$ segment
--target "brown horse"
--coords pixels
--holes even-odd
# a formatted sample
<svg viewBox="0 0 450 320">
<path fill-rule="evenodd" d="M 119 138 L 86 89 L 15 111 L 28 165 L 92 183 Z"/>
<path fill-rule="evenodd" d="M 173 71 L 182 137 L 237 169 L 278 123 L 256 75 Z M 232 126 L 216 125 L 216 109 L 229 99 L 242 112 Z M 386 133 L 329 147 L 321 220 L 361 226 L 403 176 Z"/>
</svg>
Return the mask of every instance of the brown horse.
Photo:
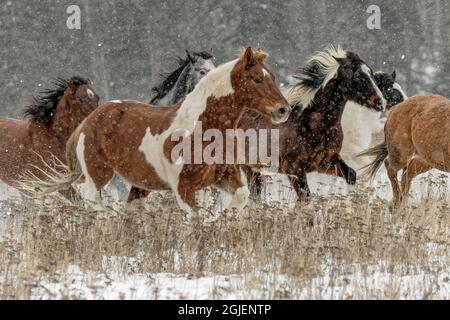
<svg viewBox="0 0 450 320">
<path fill-rule="evenodd" d="M 310 195 L 305 174 L 316 171 L 344 178 L 348 184 L 354 185 L 356 181 L 356 172 L 346 164 L 340 155 L 343 141 L 343 132 L 341 124 L 342 115 L 347 102 L 352 101 L 364 108 L 381 111 L 386 107 L 386 102 L 380 90 L 375 83 L 373 71 L 357 54 L 338 48 L 331 47 L 326 50 L 315 55 L 308 62 L 294 77 L 298 82 L 287 91 L 287 99 L 293 106 L 292 114 L 286 123 L 279 125 L 273 125 L 267 122 L 264 126 L 279 129 L 280 141 L 280 168 L 279 173 L 287 174 L 298 196 L 299 200 L 303 200 Z M 239 126 L 245 128 L 251 126 L 255 121 L 255 115 L 248 113 L 243 118 Z M 261 178 L 259 173 L 252 177 L 257 194 L 261 191 Z"/>
<path fill-rule="evenodd" d="M 201 121 L 203 133 L 209 129 L 219 130 L 225 137 L 227 129 L 235 129 L 246 108 L 257 111 L 272 121 L 278 123 L 286 121 L 290 112 L 287 102 L 276 85 L 274 76 L 266 69 L 264 62 L 266 57 L 264 53 L 247 48 L 238 59 L 225 64 L 208 73 L 185 99 L 174 106 L 164 107 L 150 107 L 146 104 L 132 101 L 113 101 L 99 107 L 77 129 L 68 141 L 67 150 L 67 159 L 69 170 L 54 178 L 52 185 L 30 182 L 33 187 L 40 187 L 38 193 L 45 194 L 69 186 L 83 176 L 85 181 L 83 188 L 86 200 L 93 202 L 95 210 L 103 210 L 98 192 L 111 180 L 115 172 L 129 183 L 144 190 L 172 189 L 181 208 L 189 212 L 196 206 L 195 192 L 209 186 L 214 186 L 233 195 L 232 207 L 241 208 L 248 202 L 249 191 L 238 164 L 205 163 L 193 164 L 173 159 L 173 152 L 179 142 L 174 141 L 173 135 L 184 131 L 184 137 L 192 138 L 197 123 Z M 203 141 L 200 146 L 202 152 L 206 149 Z M 195 152 L 195 148 L 191 143 L 189 147 Z"/>
<path fill-rule="evenodd" d="M 99 98 L 93 90 L 91 81 L 78 77 L 73 77 L 68 80 L 59 79 L 55 81 L 55 88 L 43 91 L 41 96 L 35 97 L 32 105 L 26 107 L 24 114 L 28 121 L 24 121 L 9 119 L 0 119 L 0 180 L 13 187 L 20 188 L 16 182 L 18 178 L 26 174 L 31 174 L 45 179 L 45 174 L 41 170 L 46 170 L 46 162 L 53 161 L 55 156 L 58 161 L 65 161 L 66 142 L 76 128 L 98 105 Z"/>
<path fill-rule="evenodd" d="M 397 208 L 405 201 L 410 189 L 411 182 L 413 178 L 434 168 L 446 172 L 450 172 L 450 100 L 441 96 L 415 96 L 399 104 L 390 110 L 385 127 L 385 142 L 365 152 L 360 156 L 376 156 L 375 160 L 367 166 L 372 179 L 384 161 L 393 191 L 393 199 L 392 204 L 393 208 Z M 398 184 L 397 172 L 403 170 L 401 185 Z"/>
</svg>

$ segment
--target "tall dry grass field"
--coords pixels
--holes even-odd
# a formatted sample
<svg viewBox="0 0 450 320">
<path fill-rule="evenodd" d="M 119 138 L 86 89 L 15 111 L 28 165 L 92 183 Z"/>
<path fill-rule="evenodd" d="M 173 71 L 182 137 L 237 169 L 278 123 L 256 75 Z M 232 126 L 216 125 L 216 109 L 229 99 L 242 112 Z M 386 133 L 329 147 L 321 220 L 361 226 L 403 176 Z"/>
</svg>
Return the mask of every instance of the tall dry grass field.
<svg viewBox="0 0 450 320">
<path fill-rule="evenodd" d="M 313 197 L 310 203 L 290 210 L 251 203 L 245 213 L 237 214 L 230 212 L 220 214 L 214 222 L 199 216 L 189 221 L 169 195 L 155 192 L 149 200 L 150 209 L 132 213 L 111 209 L 104 216 L 88 211 L 81 206 L 71 206 L 52 198 L 44 203 L 32 201 L 5 201 L 1 203 L 0 282 L 0 299 L 54 299 L 105 298 L 105 291 L 116 279 L 136 275 L 143 277 L 134 295 L 119 291 L 117 298 L 166 298 L 161 294 L 164 284 L 154 280 L 161 273 L 193 281 L 207 277 L 214 279 L 208 298 L 304 299 L 392 299 L 403 298 L 450 299 L 449 258 L 450 203 L 446 191 L 441 191 L 439 183 L 433 182 L 435 192 L 418 204 L 412 204 L 395 213 L 390 212 L 387 202 L 376 196 L 374 188 L 360 188 L 346 196 Z M 75 267 L 80 276 L 76 285 L 69 273 Z M 172 298 L 196 298 L 188 293 L 173 293 Z"/>
</svg>

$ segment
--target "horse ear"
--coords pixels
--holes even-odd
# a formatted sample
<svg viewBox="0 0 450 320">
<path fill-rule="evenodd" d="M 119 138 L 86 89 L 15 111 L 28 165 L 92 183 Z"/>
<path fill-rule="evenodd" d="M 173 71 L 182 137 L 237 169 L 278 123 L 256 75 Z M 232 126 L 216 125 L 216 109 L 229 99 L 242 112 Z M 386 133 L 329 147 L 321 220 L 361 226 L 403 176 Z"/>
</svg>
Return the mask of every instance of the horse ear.
<svg viewBox="0 0 450 320">
<path fill-rule="evenodd" d="M 396 71 L 394 70 L 392 74 L 392 77 L 395 82 L 396 79 Z"/>
<path fill-rule="evenodd" d="M 186 50 L 187 57 L 191 63 L 195 63 L 195 61 L 193 57 L 191 55 L 189 51 L 190 50 Z"/>
<path fill-rule="evenodd" d="M 74 80 L 70 79 L 66 81 L 67 85 L 67 87 L 73 95 L 75 93 L 77 89 L 77 85 Z"/>
<path fill-rule="evenodd" d="M 247 47 L 243 55 L 243 61 L 246 67 L 246 69 L 248 69 L 252 67 L 256 64 L 255 60 L 253 56 L 253 52 L 251 47 Z"/>
</svg>

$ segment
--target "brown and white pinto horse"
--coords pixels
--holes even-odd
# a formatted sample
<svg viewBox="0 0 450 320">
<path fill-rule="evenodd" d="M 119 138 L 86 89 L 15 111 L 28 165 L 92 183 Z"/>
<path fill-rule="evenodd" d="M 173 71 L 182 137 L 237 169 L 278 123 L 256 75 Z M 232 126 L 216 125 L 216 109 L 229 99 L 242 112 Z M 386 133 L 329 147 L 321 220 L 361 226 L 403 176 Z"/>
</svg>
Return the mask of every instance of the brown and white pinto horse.
<svg viewBox="0 0 450 320">
<path fill-rule="evenodd" d="M 67 161 L 69 165 L 69 171 L 55 177 L 53 185 L 39 185 L 41 194 L 55 191 L 71 185 L 83 175 L 85 179 L 83 188 L 85 199 L 93 203 L 95 210 L 103 210 L 98 192 L 111 180 L 115 172 L 129 183 L 144 190 L 170 189 L 174 192 L 179 205 L 184 211 L 191 212 L 196 206 L 195 192 L 209 186 L 214 186 L 233 195 L 231 206 L 240 209 L 248 202 L 249 190 L 237 164 L 188 164 L 173 161 L 171 154 L 176 144 L 171 138 L 176 131 L 183 130 L 186 138 L 192 136 L 197 123 L 201 120 L 203 133 L 209 129 L 216 129 L 226 135 L 226 129 L 235 129 L 246 108 L 257 111 L 275 123 L 287 121 L 290 111 L 287 102 L 276 85 L 274 76 L 266 69 L 264 62 L 266 57 L 264 53 L 247 48 L 239 58 L 223 65 L 208 73 L 182 102 L 170 107 L 150 107 L 146 104 L 133 101 L 113 101 L 101 106 L 88 117 L 77 129 L 67 143 Z M 202 151 L 206 147 L 203 142 Z"/>
<path fill-rule="evenodd" d="M 410 189 L 411 182 L 413 178 L 434 168 L 446 172 L 450 172 L 450 100 L 441 96 L 415 96 L 397 105 L 389 111 L 385 129 L 385 142 L 365 152 L 360 156 L 376 156 L 375 160 L 368 166 L 370 177 L 374 177 L 383 162 L 384 162 L 392 186 L 393 194 L 392 207 L 397 208 L 405 201 Z M 397 172 L 403 170 L 401 185 L 398 184 Z"/>
<path fill-rule="evenodd" d="M 28 121 L 23 121 L 11 119 L 0 119 L 0 180 L 11 186 L 18 188 L 17 179 L 26 174 L 31 174 L 45 179 L 44 173 L 40 170 L 46 170 L 46 163 L 54 160 L 55 156 L 60 161 L 65 162 L 66 143 L 70 136 L 77 127 L 98 105 L 99 98 L 94 91 L 92 81 L 76 76 L 67 80 L 59 79 L 55 80 L 55 88 L 43 91 L 40 97 L 35 97 L 33 103 L 25 109 L 24 114 Z"/>
</svg>

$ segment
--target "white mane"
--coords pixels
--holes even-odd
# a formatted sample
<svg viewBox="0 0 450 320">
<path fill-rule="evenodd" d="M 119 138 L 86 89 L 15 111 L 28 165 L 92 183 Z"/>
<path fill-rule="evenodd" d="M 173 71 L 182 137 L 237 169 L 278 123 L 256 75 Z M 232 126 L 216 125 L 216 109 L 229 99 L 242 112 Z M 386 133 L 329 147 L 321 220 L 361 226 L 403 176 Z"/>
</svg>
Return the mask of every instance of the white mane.
<svg viewBox="0 0 450 320">
<path fill-rule="evenodd" d="M 308 107 L 313 100 L 316 94 L 320 89 L 325 87 L 331 79 L 335 77 L 338 71 L 340 64 L 335 58 L 343 59 L 347 57 L 347 52 L 340 47 L 329 46 L 325 51 L 319 52 L 317 54 L 310 58 L 306 66 L 300 70 L 299 74 L 293 76 L 298 79 L 298 83 L 293 83 L 288 92 L 287 99 L 291 105 L 297 104 L 301 104 L 303 109 L 304 108 Z M 312 86 L 311 82 L 317 81 L 320 80 L 320 83 Z M 319 70 L 313 70 L 313 66 L 319 66 Z"/>
</svg>

